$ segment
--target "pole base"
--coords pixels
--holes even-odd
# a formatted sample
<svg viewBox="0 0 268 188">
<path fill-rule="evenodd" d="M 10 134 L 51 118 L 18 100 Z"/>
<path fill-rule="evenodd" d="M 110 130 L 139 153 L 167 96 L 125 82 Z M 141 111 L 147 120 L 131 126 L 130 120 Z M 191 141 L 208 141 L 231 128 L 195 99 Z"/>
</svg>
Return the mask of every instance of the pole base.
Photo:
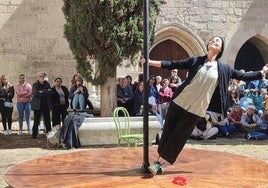
<svg viewBox="0 0 268 188">
<path fill-rule="evenodd" d="M 140 169 L 139 168 L 139 173 L 144 174 L 150 174 L 150 170 L 149 172 L 148 167 L 150 166 L 149 162 L 143 162 L 143 163 Z"/>
</svg>

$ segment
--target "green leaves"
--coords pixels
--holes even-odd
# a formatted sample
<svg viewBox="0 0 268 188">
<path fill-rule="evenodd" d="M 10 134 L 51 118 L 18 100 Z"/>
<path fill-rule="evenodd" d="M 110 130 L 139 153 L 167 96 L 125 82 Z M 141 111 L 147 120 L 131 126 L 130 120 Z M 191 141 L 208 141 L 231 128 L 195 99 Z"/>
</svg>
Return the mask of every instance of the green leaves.
<svg viewBox="0 0 268 188">
<path fill-rule="evenodd" d="M 74 55 L 77 62 L 77 69 L 82 75 L 86 79 L 94 84 L 104 84 L 109 77 L 113 77 L 116 73 L 115 71 L 117 66 L 121 63 L 123 58 L 128 57 L 133 57 L 142 49 L 143 43 L 143 1 L 137 0 L 64 0 L 63 12 L 64 12 L 66 23 L 64 27 L 64 34 Z M 155 22 L 158 11 L 158 0 L 151 0 L 150 3 L 150 29 L 151 37 L 153 40 Z M 87 57 L 93 55 L 95 56 L 98 63 L 94 73 L 94 71 L 91 64 L 87 61 Z"/>
</svg>

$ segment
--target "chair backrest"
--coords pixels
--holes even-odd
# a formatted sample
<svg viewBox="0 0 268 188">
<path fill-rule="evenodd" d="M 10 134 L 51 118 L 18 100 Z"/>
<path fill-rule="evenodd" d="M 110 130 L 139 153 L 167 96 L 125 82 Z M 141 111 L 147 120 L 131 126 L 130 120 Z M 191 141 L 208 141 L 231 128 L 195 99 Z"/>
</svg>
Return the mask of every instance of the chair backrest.
<svg viewBox="0 0 268 188">
<path fill-rule="evenodd" d="M 126 108 L 122 107 L 116 107 L 113 113 L 114 122 L 115 122 L 118 135 L 118 137 L 122 137 L 121 136 L 130 134 L 130 125 L 129 120 L 130 122 L 129 114 Z"/>
</svg>

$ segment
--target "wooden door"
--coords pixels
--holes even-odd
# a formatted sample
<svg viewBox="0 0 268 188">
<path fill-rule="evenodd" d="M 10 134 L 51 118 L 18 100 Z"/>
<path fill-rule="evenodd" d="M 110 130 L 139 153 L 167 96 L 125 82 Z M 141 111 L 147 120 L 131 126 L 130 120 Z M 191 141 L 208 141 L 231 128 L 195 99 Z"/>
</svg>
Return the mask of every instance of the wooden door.
<svg viewBox="0 0 268 188">
<path fill-rule="evenodd" d="M 160 43 L 152 49 L 149 56 L 150 56 L 150 59 L 155 60 L 171 60 L 184 59 L 189 57 L 189 56 L 185 50 L 178 44 L 175 42 L 171 40 L 167 40 Z M 149 69 L 149 75 L 153 75 L 157 76 L 158 75 L 162 76 L 162 78 L 166 78 L 170 77 L 171 71 L 167 69 L 162 69 L 151 67 Z M 185 80 L 187 70 L 178 70 L 178 74 L 182 80 Z"/>
</svg>

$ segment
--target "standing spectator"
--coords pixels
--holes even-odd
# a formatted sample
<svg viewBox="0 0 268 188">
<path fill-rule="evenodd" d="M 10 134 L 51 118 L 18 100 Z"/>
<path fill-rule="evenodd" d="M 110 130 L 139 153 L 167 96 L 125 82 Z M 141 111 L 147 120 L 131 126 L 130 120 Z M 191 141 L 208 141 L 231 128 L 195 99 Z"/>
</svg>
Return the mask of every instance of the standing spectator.
<svg viewBox="0 0 268 188">
<path fill-rule="evenodd" d="M 177 77 L 177 80 L 176 87 L 180 86 L 182 84 L 182 80 L 181 79 L 178 75 L 178 69 L 172 69 L 171 72 L 171 74 L 169 78 L 170 83 L 173 83 L 171 81 L 172 77 Z"/>
<path fill-rule="evenodd" d="M 11 129 L 12 123 L 12 119 L 13 107 L 12 100 L 14 96 L 14 88 L 8 81 L 6 76 L 4 75 L 2 75 L 0 79 L 0 110 L 2 118 L 2 122 L 4 130 L 4 135 L 12 134 L 12 127 Z M 6 124 L 6 123 L 8 122 L 8 128 Z"/>
<path fill-rule="evenodd" d="M 117 106 L 120 107 L 124 107 L 129 111 L 127 112 L 131 113 L 133 106 L 133 94 L 132 89 L 127 83 L 127 79 L 125 78 L 121 78 L 119 84 L 117 84 Z"/>
<path fill-rule="evenodd" d="M 162 81 L 162 77 L 158 75 L 157 77 L 156 75 L 156 85 L 155 83 L 157 91 L 159 92 L 159 91 L 162 87 L 162 83 L 161 85 Z"/>
<path fill-rule="evenodd" d="M 169 87 L 172 89 L 172 92 L 176 92 L 174 91 L 178 88 L 179 78 L 178 76 L 174 75 L 175 76 L 171 76 L 170 81 Z"/>
<path fill-rule="evenodd" d="M 17 96 L 17 107 L 19 118 L 19 130 L 18 134 L 20 135 L 23 134 L 23 124 L 24 112 L 25 114 L 25 118 L 27 126 L 27 130 L 29 134 L 32 134 L 31 129 L 31 121 L 30 117 L 31 107 L 30 102 L 32 95 L 32 85 L 26 82 L 26 79 L 24 74 L 20 74 L 19 77 L 19 83 L 15 88 L 15 89 Z"/>
<path fill-rule="evenodd" d="M 51 89 L 50 84 L 46 81 L 44 79 L 44 73 L 40 72 L 37 75 L 37 81 L 33 84 L 32 88 L 33 96 L 31 103 L 31 108 L 34 112 L 34 122 L 32 135 L 32 139 L 36 139 L 38 132 L 38 125 L 40 124 L 41 116 L 43 113 L 44 122 L 46 130 L 46 133 L 50 131 L 51 131 L 50 111 L 52 107 L 50 95 L 50 91 Z"/>
<path fill-rule="evenodd" d="M 169 80 L 167 79 L 163 79 L 162 84 L 163 85 L 161 89 L 159 91 L 159 95 L 158 106 L 159 112 L 163 120 L 164 118 L 165 120 L 165 115 L 166 115 L 169 104 L 170 101 L 173 95 L 172 89 L 169 86 Z"/>
<path fill-rule="evenodd" d="M 60 78 L 56 78 L 54 87 L 51 88 L 51 92 L 52 110 L 52 123 L 53 127 L 62 123 L 62 125 L 67 114 L 67 110 L 69 106 L 69 99 L 68 101 L 69 93 L 67 87 L 63 86 L 62 83 L 62 79 Z"/>
<path fill-rule="evenodd" d="M 89 97 L 88 90 L 83 84 L 83 79 L 79 77 L 76 80 L 76 84 L 72 86 L 71 90 L 70 88 L 69 99 L 71 99 L 71 105 L 72 109 L 79 109 L 83 111 L 84 110 L 86 105 L 86 101 L 88 98 Z"/>
</svg>

